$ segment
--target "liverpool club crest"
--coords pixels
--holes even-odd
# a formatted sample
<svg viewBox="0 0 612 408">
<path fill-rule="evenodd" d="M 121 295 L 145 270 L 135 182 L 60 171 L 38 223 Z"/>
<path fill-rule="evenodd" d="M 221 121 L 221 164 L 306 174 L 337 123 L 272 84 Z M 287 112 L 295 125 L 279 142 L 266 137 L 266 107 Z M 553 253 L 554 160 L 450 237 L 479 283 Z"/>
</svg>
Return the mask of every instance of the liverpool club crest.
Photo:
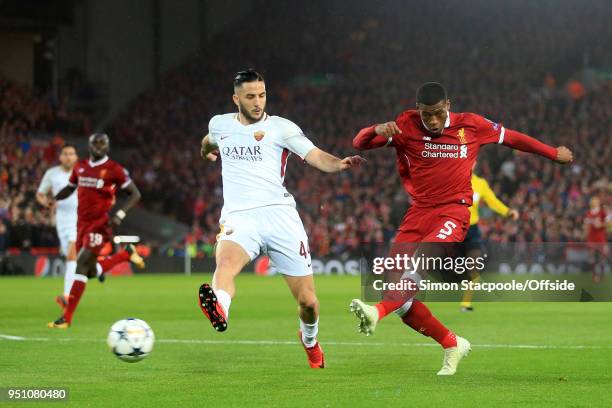
<svg viewBox="0 0 612 408">
<path fill-rule="evenodd" d="M 458 136 L 459 141 L 462 145 L 465 144 L 467 144 L 467 141 L 465 136 L 465 132 L 464 128 L 461 128 L 458 133 L 457 138 Z"/>
</svg>

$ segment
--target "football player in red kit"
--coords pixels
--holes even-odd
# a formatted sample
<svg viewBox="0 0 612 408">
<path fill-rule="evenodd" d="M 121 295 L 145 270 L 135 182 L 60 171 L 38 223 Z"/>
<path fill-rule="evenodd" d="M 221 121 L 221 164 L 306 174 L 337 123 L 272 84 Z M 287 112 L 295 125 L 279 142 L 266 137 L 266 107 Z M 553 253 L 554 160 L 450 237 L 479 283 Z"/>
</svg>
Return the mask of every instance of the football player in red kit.
<svg viewBox="0 0 612 408">
<path fill-rule="evenodd" d="M 610 222 L 610 216 L 602 205 L 600 198 L 595 196 L 590 199 L 589 206 L 589 210 L 585 216 L 584 221 L 586 240 L 587 244 L 591 250 L 591 264 L 593 271 L 593 282 L 600 282 L 603 277 L 604 267 L 604 262 L 609 254 L 609 248 L 607 242 L 607 226 Z"/>
<path fill-rule="evenodd" d="M 412 205 L 399 226 L 392 250 L 399 244 L 415 243 L 418 252 L 430 256 L 437 256 L 446 252 L 439 243 L 457 243 L 462 242 L 469 227 L 470 214 L 468 209 L 472 202 L 473 193 L 471 183 L 472 168 L 482 145 L 497 143 L 519 150 L 537 154 L 563 164 L 573 161 L 572 152 L 564 146 L 556 148 L 542 143 L 528 136 L 488 120 L 474 113 L 455 113 L 450 111 L 450 103 L 445 88 L 439 83 L 429 82 L 419 87 L 416 97 L 417 109 L 404 111 L 393 121 L 368 127 L 361 130 L 353 141 L 353 146 L 360 151 L 383 147 L 395 147 L 398 170 L 404 187 L 412 199 Z M 456 372 L 459 361 L 472 349 L 468 341 L 456 335 L 435 318 L 427 307 L 414 297 L 414 292 L 399 297 L 384 295 L 383 300 L 373 307 L 356 298 L 352 301 L 350 307 L 360 320 L 360 331 L 368 335 L 372 334 L 379 320 L 392 312 L 396 312 L 405 324 L 438 342 L 445 349 L 443 365 L 437 375 L 452 375 Z M 410 280 L 417 280 L 427 271 L 421 270 Z"/>
<path fill-rule="evenodd" d="M 85 289 L 88 278 L 96 276 L 96 263 L 102 268 L 102 274 L 120 262 L 130 261 L 142 269 L 145 263 L 133 246 L 129 245 L 124 249 L 113 255 L 98 260 L 98 256 L 102 248 L 110 241 L 112 233 L 111 226 L 119 226 L 128 211 L 139 201 L 141 194 L 123 167 L 108 158 L 109 146 L 109 139 L 106 134 L 96 133 L 89 137 L 89 159 L 81 161 L 75 166 L 69 180 L 69 184 L 57 193 L 55 200 L 63 200 L 78 188 L 77 231 L 76 249 L 78 253 L 76 274 L 63 315 L 47 325 L 51 328 L 67 328 L 71 325 L 74 312 Z M 117 189 L 122 189 L 130 193 L 126 203 L 109 218 L 109 212 L 113 204 Z"/>
</svg>

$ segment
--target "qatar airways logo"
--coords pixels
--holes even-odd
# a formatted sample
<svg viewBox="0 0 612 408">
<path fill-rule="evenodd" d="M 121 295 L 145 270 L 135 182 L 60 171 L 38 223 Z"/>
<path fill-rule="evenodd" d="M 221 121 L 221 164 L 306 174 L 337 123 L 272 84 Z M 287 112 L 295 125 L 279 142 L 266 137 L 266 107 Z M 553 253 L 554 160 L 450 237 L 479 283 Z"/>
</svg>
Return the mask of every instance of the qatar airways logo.
<svg viewBox="0 0 612 408">
<path fill-rule="evenodd" d="M 224 156 L 230 159 L 244 161 L 259 162 L 263 161 L 261 150 L 261 146 L 224 146 L 221 151 Z"/>
<path fill-rule="evenodd" d="M 435 158 L 458 159 L 467 159 L 468 155 L 468 146 L 466 145 L 441 144 L 435 143 L 427 143 L 427 141 L 424 145 L 424 149 L 422 152 L 422 157 L 427 158 Z"/>
</svg>

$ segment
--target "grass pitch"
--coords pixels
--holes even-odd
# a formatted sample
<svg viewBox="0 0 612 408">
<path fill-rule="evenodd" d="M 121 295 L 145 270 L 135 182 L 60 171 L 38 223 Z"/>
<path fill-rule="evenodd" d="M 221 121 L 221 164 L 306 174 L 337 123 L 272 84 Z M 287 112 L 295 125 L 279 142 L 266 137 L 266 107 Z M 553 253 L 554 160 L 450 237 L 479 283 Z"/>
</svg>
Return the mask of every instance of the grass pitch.
<svg viewBox="0 0 612 408">
<path fill-rule="evenodd" d="M 242 406 L 302 406 L 311 408 L 344 406 L 487 407 L 588 407 L 611 406 L 612 363 L 612 303 L 478 303 L 473 314 L 460 313 L 456 303 L 429 303 L 430 308 L 445 324 L 472 342 L 473 350 L 454 377 L 440 378 L 435 375 L 442 362 L 442 350 L 430 339 L 415 333 L 392 315 L 380 323 L 374 336 L 368 338 L 356 332 L 356 319 L 348 311 L 348 302 L 360 294 L 359 278 L 342 276 L 316 277 L 317 289 L 321 303 L 320 340 L 325 352 L 327 369 L 311 370 L 297 338 L 297 320 L 295 304 L 281 277 L 239 276 L 237 297 L 232 304 L 229 329 L 224 333 L 215 332 L 196 306 L 197 286 L 212 276 L 200 274 L 189 277 L 170 275 L 109 278 L 104 285 L 91 281 L 76 313 L 73 327 L 66 331 L 47 329 L 45 324 L 61 314 L 53 299 L 63 286 L 60 279 L 0 278 L 0 387 L 69 387 L 71 407 L 182 406 Z M 125 317 L 137 317 L 148 321 L 157 336 L 154 352 L 142 362 L 130 365 L 115 358 L 104 343 L 111 323 Z M 14 406 L 41 406 L 41 403 L 19 403 Z"/>
</svg>

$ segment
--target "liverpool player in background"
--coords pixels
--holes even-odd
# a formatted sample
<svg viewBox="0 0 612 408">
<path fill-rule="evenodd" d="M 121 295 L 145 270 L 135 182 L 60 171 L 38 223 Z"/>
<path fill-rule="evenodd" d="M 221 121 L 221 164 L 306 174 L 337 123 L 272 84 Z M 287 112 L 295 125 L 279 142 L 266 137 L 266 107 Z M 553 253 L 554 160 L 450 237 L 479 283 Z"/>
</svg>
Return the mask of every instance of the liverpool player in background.
<svg viewBox="0 0 612 408">
<path fill-rule="evenodd" d="M 427 243 L 462 242 L 469 226 L 470 214 L 468 209 L 473 200 L 471 181 L 472 168 L 481 146 L 494 143 L 502 144 L 515 149 L 534 153 L 563 164 L 570 163 L 573 159 L 571 151 L 565 147 L 554 148 L 516 131 L 511 130 L 473 113 L 450 113 L 450 103 L 445 88 L 439 83 L 429 82 L 419 87 L 416 94 L 417 109 L 404 111 L 393 121 L 368 127 L 361 130 L 352 142 L 357 150 L 365 150 L 388 146 L 396 148 L 398 170 L 405 188 L 412 198 L 413 204 L 405 216 L 394 240 L 394 247 L 399 243 L 418 243 L 417 252 L 430 256 L 445 253 L 440 244 L 422 244 Z M 437 375 L 454 375 L 460 361 L 471 349 L 470 343 L 452 332 L 436 319 L 425 305 L 412 295 L 400 298 L 384 296 L 382 301 L 372 307 L 355 298 L 351 303 L 351 309 L 360 320 L 360 331 L 367 335 L 372 334 L 379 320 L 392 312 L 396 312 L 405 324 L 438 342 L 445 349 L 443 365 Z"/>
<path fill-rule="evenodd" d="M 109 270 L 118 263 L 130 261 L 140 268 L 144 268 L 144 262 L 131 244 L 119 252 L 98 261 L 98 253 L 110 240 L 112 232 L 111 226 L 119 226 L 128 211 L 139 201 L 141 194 L 123 167 L 108 158 L 109 146 L 109 139 L 106 134 L 96 133 L 89 137 L 89 148 L 90 158 L 77 163 L 69 179 L 69 184 L 56 194 L 55 199 L 62 200 L 68 197 L 78 188 L 78 215 L 76 248 L 78 253 L 76 274 L 70 292 L 68 302 L 62 316 L 55 321 L 48 324 L 49 328 L 67 328 L 71 325 L 73 315 L 85 289 L 88 278 L 96 276 L 96 264 L 98 263 L 103 273 Z M 109 213 L 118 188 L 125 190 L 130 194 L 125 204 L 110 217 Z"/>
<path fill-rule="evenodd" d="M 594 282 L 601 282 L 605 269 L 605 261 L 610 252 L 607 243 L 607 235 L 606 226 L 611 222 L 610 217 L 607 213 L 606 209 L 602 206 L 599 197 L 595 196 L 590 199 L 589 206 L 589 210 L 586 214 L 584 220 L 585 232 L 587 245 L 591 250 L 591 264 Z"/>
</svg>

